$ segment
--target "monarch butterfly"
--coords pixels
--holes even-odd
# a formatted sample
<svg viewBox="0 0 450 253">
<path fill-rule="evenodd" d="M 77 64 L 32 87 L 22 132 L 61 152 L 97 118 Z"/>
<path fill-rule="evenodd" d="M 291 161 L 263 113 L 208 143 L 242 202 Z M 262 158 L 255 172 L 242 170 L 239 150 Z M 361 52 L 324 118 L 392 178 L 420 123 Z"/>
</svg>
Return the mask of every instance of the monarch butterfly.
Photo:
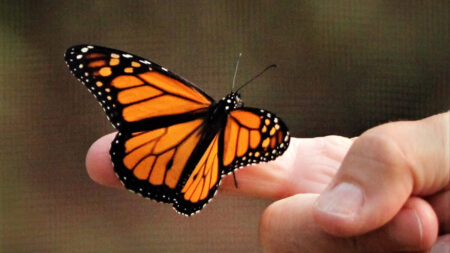
<svg viewBox="0 0 450 253">
<path fill-rule="evenodd" d="M 273 160 L 287 149 L 290 139 L 287 127 L 275 114 L 261 109 L 244 107 L 238 93 L 232 92 L 217 102 L 193 84 L 156 63 L 123 51 L 90 45 L 78 45 L 68 49 L 65 54 L 65 61 L 76 78 L 83 83 L 97 99 L 118 133 L 111 144 L 110 153 L 116 175 L 126 188 L 140 195 L 160 202 L 171 203 L 177 212 L 189 216 L 201 210 L 214 196 L 223 176 L 247 165 Z"/>
</svg>

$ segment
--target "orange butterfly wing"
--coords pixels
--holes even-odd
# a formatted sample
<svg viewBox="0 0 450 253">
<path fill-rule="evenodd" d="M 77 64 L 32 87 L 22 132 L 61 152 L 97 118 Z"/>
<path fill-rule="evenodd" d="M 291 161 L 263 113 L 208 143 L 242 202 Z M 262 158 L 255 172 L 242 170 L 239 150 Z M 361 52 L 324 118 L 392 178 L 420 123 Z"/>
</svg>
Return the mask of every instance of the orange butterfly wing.
<svg viewBox="0 0 450 253">
<path fill-rule="evenodd" d="M 146 197 L 165 202 L 173 202 L 178 197 L 175 193 L 183 172 L 186 168 L 193 167 L 188 165 L 197 146 L 201 138 L 202 122 L 201 118 L 195 120 L 181 123 L 158 129 L 133 133 L 119 133 L 116 137 L 112 144 L 110 153 L 117 175 L 127 188 Z"/>
<path fill-rule="evenodd" d="M 201 146 L 201 142 L 205 142 L 202 129 L 209 107 L 214 101 L 205 93 L 189 82 L 155 63 L 134 55 L 117 50 L 96 46 L 80 45 L 68 49 L 65 55 L 66 62 L 72 72 L 89 90 L 97 99 L 107 114 L 108 118 L 119 131 L 111 146 L 110 152 L 116 173 L 121 181 L 129 190 L 158 201 L 177 204 L 177 198 L 182 198 L 181 188 L 192 171 L 198 171 L 197 164 L 202 157 L 206 147 Z M 175 207 L 185 214 L 190 214 L 200 209 L 199 203 L 204 199 L 195 201 L 191 198 L 186 204 L 197 202 L 188 210 L 180 205 Z M 210 182 L 218 182 L 218 166 L 209 178 Z M 217 185 L 210 187 L 216 189 Z M 215 145 L 217 150 L 217 140 Z"/>
<path fill-rule="evenodd" d="M 184 214 L 191 214 L 200 211 L 214 196 L 220 183 L 221 175 L 222 175 L 219 154 L 219 133 L 209 142 L 208 148 L 202 154 L 200 159 L 196 164 L 190 175 L 186 175 L 188 179 L 180 184 L 180 189 L 176 192 L 179 193 L 179 197 L 177 201 L 174 205 L 175 209 Z"/>
<path fill-rule="evenodd" d="M 252 164 L 262 162 L 266 162 L 275 159 L 285 151 L 289 145 L 290 139 L 289 131 L 283 121 L 274 114 L 267 111 L 255 108 L 240 108 L 229 113 L 226 125 L 223 134 L 223 146 L 224 146 L 222 163 L 224 173 L 229 173 L 236 169 Z"/>
<path fill-rule="evenodd" d="M 154 129 L 202 117 L 206 114 L 209 107 L 213 101 L 208 95 L 189 82 L 155 63 L 134 55 L 117 50 L 96 46 L 81 45 L 67 49 L 65 56 L 66 62 L 74 75 L 78 78 L 99 101 L 113 125 L 121 131 L 129 132 Z"/>
</svg>

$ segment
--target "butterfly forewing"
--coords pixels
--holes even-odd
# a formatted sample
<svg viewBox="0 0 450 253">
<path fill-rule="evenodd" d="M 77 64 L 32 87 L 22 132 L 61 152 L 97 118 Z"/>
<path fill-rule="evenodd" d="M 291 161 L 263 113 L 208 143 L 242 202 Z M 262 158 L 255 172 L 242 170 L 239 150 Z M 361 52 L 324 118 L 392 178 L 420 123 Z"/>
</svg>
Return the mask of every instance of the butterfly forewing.
<svg viewBox="0 0 450 253">
<path fill-rule="evenodd" d="M 105 111 L 109 119 L 116 128 L 122 131 L 130 131 L 148 130 L 198 118 L 206 114 L 209 106 L 213 103 L 213 99 L 189 82 L 155 63 L 140 57 L 121 51 L 97 46 L 81 45 L 67 49 L 65 56 L 66 62 L 73 73 L 89 90 L 97 99 Z"/>
</svg>

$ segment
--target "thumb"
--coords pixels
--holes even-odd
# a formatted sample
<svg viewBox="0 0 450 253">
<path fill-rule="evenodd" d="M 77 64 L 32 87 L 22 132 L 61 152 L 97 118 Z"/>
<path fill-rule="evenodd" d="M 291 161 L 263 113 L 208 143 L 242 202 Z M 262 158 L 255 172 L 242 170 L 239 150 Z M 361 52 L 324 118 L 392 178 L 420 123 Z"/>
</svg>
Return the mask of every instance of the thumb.
<svg viewBox="0 0 450 253">
<path fill-rule="evenodd" d="M 314 213 L 314 218 L 327 232 L 339 236 L 352 236 L 362 234 L 380 227 L 385 224 L 396 215 L 411 195 L 424 196 L 435 193 L 447 186 L 450 182 L 449 153 L 449 113 L 444 113 L 418 121 L 388 123 L 369 130 L 360 136 L 351 147 L 334 179 L 316 202 Z"/>
</svg>

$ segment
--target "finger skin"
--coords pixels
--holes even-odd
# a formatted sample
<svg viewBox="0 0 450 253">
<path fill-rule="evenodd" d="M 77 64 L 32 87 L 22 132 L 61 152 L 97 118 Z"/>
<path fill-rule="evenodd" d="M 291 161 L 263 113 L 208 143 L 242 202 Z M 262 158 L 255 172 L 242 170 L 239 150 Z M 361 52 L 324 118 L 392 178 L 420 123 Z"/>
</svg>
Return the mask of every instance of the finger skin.
<svg viewBox="0 0 450 253">
<path fill-rule="evenodd" d="M 116 133 L 112 133 L 102 137 L 92 144 L 88 151 L 85 163 L 88 174 L 91 178 L 91 179 L 100 184 L 106 186 L 119 188 L 123 186 L 122 185 L 119 180 L 117 176 L 115 175 L 113 166 L 109 152 L 110 147 Z"/>
<path fill-rule="evenodd" d="M 440 191 L 449 184 L 448 142 L 444 141 L 448 138 L 449 114 L 446 113 L 430 117 L 420 121 L 390 123 L 371 129 L 359 137 L 354 143 L 350 149 L 334 179 L 317 201 L 314 214 L 315 220 L 322 226 L 324 230 L 334 235 L 346 237 L 360 235 L 383 226 L 396 215 L 411 195 L 426 196 Z"/>
<path fill-rule="evenodd" d="M 427 202 L 418 198 L 411 198 L 395 217 L 388 223 L 380 229 L 359 236 L 344 238 L 335 237 L 323 231 L 313 218 L 314 203 L 318 196 L 317 194 L 299 194 L 294 196 L 275 202 L 266 209 L 261 218 L 259 230 L 260 240 L 265 252 L 337 252 L 336 248 L 341 252 L 383 252 L 416 251 L 426 250 L 430 248 L 435 240 L 437 226 L 433 211 Z"/>
<path fill-rule="evenodd" d="M 427 199 L 435 211 L 439 221 L 439 233 L 442 234 L 450 233 L 450 190 L 447 190 L 440 192 L 432 196 Z"/>
<path fill-rule="evenodd" d="M 262 163 L 245 167 L 236 171 L 236 178 L 239 185 L 237 189 L 234 184 L 234 178 L 231 176 L 224 177 L 221 189 L 233 193 L 266 198 L 276 200 L 294 195 L 300 193 L 319 193 L 323 191 L 329 183 L 339 167 L 352 142 L 350 139 L 339 136 L 324 136 L 326 137 L 306 138 L 292 138 L 289 147 L 284 154 L 273 161 L 266 163 Z"/>
</svg>

